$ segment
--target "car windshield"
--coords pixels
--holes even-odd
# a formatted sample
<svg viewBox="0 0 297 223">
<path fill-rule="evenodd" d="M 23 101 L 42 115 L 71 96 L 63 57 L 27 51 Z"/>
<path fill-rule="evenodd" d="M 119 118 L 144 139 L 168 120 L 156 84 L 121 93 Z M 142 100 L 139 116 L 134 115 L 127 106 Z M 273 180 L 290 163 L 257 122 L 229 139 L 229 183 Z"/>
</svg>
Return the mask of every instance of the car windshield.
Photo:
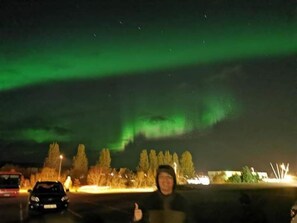
<svg viewBox="0 0 297 223">
<path fill-rule="evenodd" d="M 32 217 L 31 212 L 58 212 L 52 216 L 64 218 L 52 222 L 103 222 L 107 223 L 139 221 L 147 222 L 154 212 L 160 221 L 213 222 L 231 223 L 238 222 L 290 222 L 290 208 L 297 202 L 297 0 L 0 0 L 0 172 L 4 174 L 0 179 L 0 197 L 14 199 L 1 199 L 0 206 L 0 215 L 0 222 L 22 222 L 47 221 L 47 215 Z M 16 176 L 13 180 L 6 178 L 12 173 Z"/>
<path fill-rule="evenodd" d="M 38 184 L 34 187 L 33 192 L 40 193 L 58 193 L 63 191 L 63 189 L 62 185 L 55 183 L 42 183 Z"/>
</svg>

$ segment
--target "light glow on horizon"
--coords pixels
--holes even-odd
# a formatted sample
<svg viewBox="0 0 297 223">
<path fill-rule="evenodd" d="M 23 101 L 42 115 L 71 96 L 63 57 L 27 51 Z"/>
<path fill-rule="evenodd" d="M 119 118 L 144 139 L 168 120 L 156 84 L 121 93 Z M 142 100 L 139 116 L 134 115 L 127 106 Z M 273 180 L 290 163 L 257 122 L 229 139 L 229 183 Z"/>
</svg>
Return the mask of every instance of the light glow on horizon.
<svg viewBox="0 0 297 223">
<path fill-rule="evenodd" d="M 156 190 L 156 188 L 155 187 L 141 188 L 114 188 L 107 186 L 88 185 L 87 185 L 79 187 L 76 191 L 75 189 L 74 192 L 85 193 L 90 193 L 97 194 L 104 193 L 102 194 L 115 193 L 128 193 L 147 192 L 151 192 Z"/>
</svg>

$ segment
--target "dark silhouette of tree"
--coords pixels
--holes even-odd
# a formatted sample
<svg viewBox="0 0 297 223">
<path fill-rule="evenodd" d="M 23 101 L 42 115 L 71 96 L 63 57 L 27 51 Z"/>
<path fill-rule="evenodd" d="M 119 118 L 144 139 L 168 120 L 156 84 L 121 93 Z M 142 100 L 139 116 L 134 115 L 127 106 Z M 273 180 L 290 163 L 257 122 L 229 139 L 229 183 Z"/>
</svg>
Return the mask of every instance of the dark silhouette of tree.
<svg viewBox="0 0 297 223">
<path fill-rule="evenodd" d="M 71 174 L 72 178 L 77 179 L 78 179 L 83 183 L 85 183 L 88 171 L 88 160 L 85 151 L 85 147 L 83 144 L 79 144 L 78 147 L 76 156 L 73 157 L 73 160 Z"/>
<path fill-rule="evenodd" d="M 57 172 L 59 169 L 59 162 L 60 164 L 59 158 L 61 154 L 60 155 L 60 151 L 59 146 L 57 142 L 53 142 L 55 143 L 50 144 L 48 153 L 48 157 L 45 160 L 44 167 L 52 168 L 56 170 Z"/>
</svg>

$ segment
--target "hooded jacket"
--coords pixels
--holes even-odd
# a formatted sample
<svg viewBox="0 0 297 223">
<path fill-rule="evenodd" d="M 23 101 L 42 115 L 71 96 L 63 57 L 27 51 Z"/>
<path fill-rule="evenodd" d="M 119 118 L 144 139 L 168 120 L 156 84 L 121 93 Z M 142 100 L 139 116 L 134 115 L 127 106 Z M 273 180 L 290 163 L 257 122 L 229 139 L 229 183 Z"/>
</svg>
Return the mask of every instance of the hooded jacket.
<svg viewBox="0 0 297 223">
<path fill-rule="evenodd" d="M 144 204 L 141 208 L 143 212 L 143 218 L 138 222 L 145 223 L 188 223 L 192 222 L 190 215 L 190 210 L 189 205 L 185 198 L 180 194 L 175 192 L 176 182 L 176 177 L 174 169 L 168 165 L 160 165 L 157 170 L 156 179 L 156 183 L 158 190 L 150 194 L 144 202 Z M 169 195 L 165 195 L 161 193 L 160 188 L 158 181 L 158 177 L 161 172 L 165 172 L 169 174 L 173 177 L 174 184 L 173 188 L 173 192 Z"/>
</svg>

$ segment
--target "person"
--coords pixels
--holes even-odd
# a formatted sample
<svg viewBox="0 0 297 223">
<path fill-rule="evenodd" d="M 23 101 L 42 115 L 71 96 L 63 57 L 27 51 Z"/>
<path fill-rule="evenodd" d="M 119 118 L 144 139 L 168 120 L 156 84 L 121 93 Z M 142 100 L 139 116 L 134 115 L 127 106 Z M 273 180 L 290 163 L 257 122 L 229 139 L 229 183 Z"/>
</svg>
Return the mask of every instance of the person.
<svg viewBox="0 0 297 223">
<path fill-rule="evenodd" d="M 176 183 L 176 177 L 174 169 L 169 165 L 160 165 L 157 170 L 156 179 L 157 190 L 150 195 L 145 201 L 143 206 L 141 209 L 138 203 L 135 203 L 134 212 L 133 222 L 146 223 L 188 223 L 192 222 L 189 205 L 186 199 L 180 194 L 175 191 Z"/>
</svg>

